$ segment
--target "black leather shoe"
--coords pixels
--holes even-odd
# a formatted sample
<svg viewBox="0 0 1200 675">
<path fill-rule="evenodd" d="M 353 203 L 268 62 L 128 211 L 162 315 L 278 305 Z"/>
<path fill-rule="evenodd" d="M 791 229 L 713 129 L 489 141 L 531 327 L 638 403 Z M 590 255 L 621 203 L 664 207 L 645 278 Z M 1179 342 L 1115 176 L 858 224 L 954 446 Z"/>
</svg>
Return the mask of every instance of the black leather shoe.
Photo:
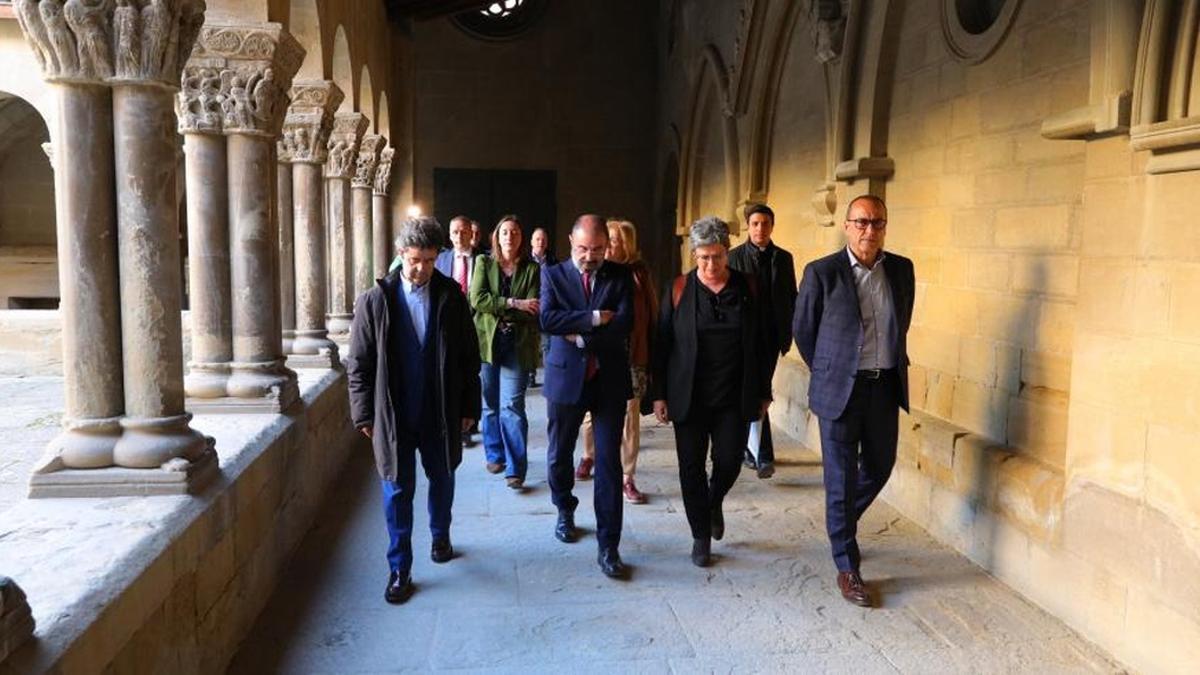
<svg viewBox="0 0 1200 675">
<path fill-rule="evenodd" d="M 577 541 L 578 535 L 574 522 L 573 513 L 564 511 L 559 513 L 555 529 L 555 537 L 559 540 L 565 543 L 573 543 Z"/>
<path fill-rule="evenodd" d="M 624 579 L 627 575 L 627 568 L 621 560 L 619 553 L 616 547 L 600 549 L 598 556 L 598 563 L 604 575 L 613 579 Z"/>
<path fill-rule="evenodd" d="M 711 510 L 711 529 L 712 539 L 719 541 L 723 538 L 725 530 L 725 523 L 721 504 L 714 504 Z"/>
<path fill-rule="evenodd" d="M 757 467 L 757 477 L 764 480 L 769 479 L 775 474 L 775 467 L 773 462 L 768 462 Z"/>
<path fill-rule="evenodd" d="M 431 552 L 431 558 L 434 563 L 444 563 L 449 561 L 453 558 L 454 550 L 449 538 L 441 539 L 434 539 L 432 543 Z"/>
<path fill-rule="evenodd" d="M 411 580 L 411 575 L 407 573 L 402 574 L 397 571 L 392 571 L 385 591 L 385 601 L 391 604 L 403 604 L 412 595 L 413 587 Z"/>
<path fill-rule="evenodd" d="M 712 561 L 711 556 L 711 540 L 707 538 L 694 540 L 691 555 L 691 560 L 693 564 L 699 567 L 706 567 L 710 565 Z"/>
</svg>

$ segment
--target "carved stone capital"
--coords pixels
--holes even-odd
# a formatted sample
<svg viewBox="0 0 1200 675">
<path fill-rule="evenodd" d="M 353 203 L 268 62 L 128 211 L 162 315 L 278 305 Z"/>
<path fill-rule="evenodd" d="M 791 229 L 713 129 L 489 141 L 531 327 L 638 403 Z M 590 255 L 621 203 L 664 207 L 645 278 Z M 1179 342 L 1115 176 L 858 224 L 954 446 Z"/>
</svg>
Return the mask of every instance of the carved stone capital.
<svg viewBox="0 0 1200 675">
<path fill-rule="evenodd" d="M 182 70 L 204 23 L 205 0 L 116 0 L 112 22 L 113 74 L 110 80 L 113 84 L 156 84 L 174 89 L 179 87 Z M 101 0 L 87 0 L 92 4 Z"/>
<path fill-rule="evenodd" d="M 379 135 L 371 134 L 364 137 L 360 145 L 355 168 L 355 174 L 352 180 L 352 187 L 369 189 L 373 187 L 375 172 L 380 156 L 380 152 L 386 143 L 386 139 Z"/>
<path fill-rule="evenodd" d="M 395 150 L 391 147 L 387 147 L 382 150 L 379 162 L 376 168 L 373 190 L 373 194 L 386 196 L 389 192 L 390 188 L 390 178 L 392 162 Z"/>
<path fill-rule="evenodd" d="M 183 88 L 177 100 L 181 132 L 200 131 L 246 134 L 273 137 L 278 135 L 286 111 L 288 90 L 304 56 L 304 49 L 279 23 L 242 25 L 207 24 L 203 28 L 183 74 Z"/>
<path fill-rule="evenodd" d="M 329 151 L 324 173 L 327 178 L 351 178 L 355 171 L 358 148 L 368 125 L 367 119 L 363 114 L 354 112 L 343 112 L 335 114 L 333 128 L 328 143 Z"/>
<path fill-rule="evenodd" d="M 101 84 L 113 75 L 112 41 L 114 9 L 111 0 L 28 0 L 15 0 L 13 10 L 19 24 L 47 81 Z"/>
<path fill-rule="evenodd" d="M 289 92 L 292 102 L 287 112 L 281 137 L 278 143 L 278 159 L 282 162 L 325 164 L 328 154 L 328 140 L 333 127 L 334 112 L 345 96 L 337 85 L 330 81 L 308 80 L 295 82 Z"/>
<path fill-rule="evenodd" d="M 2 661 L 33 634 L 35 623 L 24 592 L 8 577 L 0 576 L 0 661 Z"/>
</svg>

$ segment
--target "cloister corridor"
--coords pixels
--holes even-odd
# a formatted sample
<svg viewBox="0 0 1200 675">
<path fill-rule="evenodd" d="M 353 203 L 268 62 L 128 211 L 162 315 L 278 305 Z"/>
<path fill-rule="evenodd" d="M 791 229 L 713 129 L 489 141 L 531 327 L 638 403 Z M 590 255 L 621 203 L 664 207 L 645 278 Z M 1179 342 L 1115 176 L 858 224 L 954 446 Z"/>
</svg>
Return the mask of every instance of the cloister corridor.
<svg viewBox="0 0 1200 675">
<path fill-rule="evenodd" d="M 639 477 L 651 501 L 641 506 L 626 505 L 622 553 L 634 572 L 627 582 L 607 580 L 596 569 L 590 482 L 577 483 L 578 521 L 587 534 L 571 546 L 553 539 L 554 512 L 545 482 L 545 402 L 537 388 L 529 391 L 531 434 L 529 490 L 517 495 L 483 468 L 482 447 L 467 449 L 458 472 L 452 537 L 458 557 L 441 566 L 430 562 L 422 477 L 419 482 L 414 543 L 414 596 L 401 607 L 383 603 L 386 539 L 374 466 L 367 452 L 352 456 L 231 667 L 231 673 L 376 673 L 406 671 L 609 673 L 765 672 L 770 673 L 1075 673 L 1120 671 L 1103 652 L 881 503 L 871 508 L 860 527 L 864 574 L 881 595 L 881 607 L 865 611 L 843 602 L 834 586 L 824 533 L 820 466 L 818 457 L 780 432 L 778 474 L 765 482 L 744 471 L 726 502 L 727 535 L 714 545 L 715 565 L 703 570 L 688 562 L 690 538 L 683 513 L 671 432 L 645 417 Z"/>
</svg>

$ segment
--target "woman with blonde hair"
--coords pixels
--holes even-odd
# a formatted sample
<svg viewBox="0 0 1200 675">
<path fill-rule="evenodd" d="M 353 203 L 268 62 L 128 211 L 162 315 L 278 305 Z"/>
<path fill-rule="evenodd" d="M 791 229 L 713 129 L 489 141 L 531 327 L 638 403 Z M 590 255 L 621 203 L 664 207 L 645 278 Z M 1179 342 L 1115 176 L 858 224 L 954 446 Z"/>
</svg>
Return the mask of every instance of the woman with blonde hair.
<svg viewBox="0 0 1200 675">
<path fill-rule="evenodd" d="M 628 400 L 622 443 L 622 462 L 624 478 L 623 493 L 626 501 L 633 504 L 644 504 L 647 497 L 637 488 L 634 477 L 640 444 L 640 416 L 641 400 L 647 391 L 647 372 L 650 362 L 651 331 L 658 312 L 657 293 L 649 269 L 639 255 L 636 226 L 629 220 L 615 217 L 608 220 L 609 244 L 605 259 L 626 265 L 630 268 L 634 281 L 633 303 L 634 321 L 629 340 L 631 375 L 634 397 Z M 590 478 L 595 455 L 590 415 L 583 427 L 584 453 L 576 473 L 578 479 Z"/>
<path fill-rule="evenodd" d="M 487 470 L 492 473 L 505 472 L 507 485 L 516 490 L 523 489 L 527 468 L 528 421 L 525 410 L 525 395 L 529 371 L 536 368 L 539 348 L 538 320 L 540 285 L 540 267 L 524 253 L 522 226 L 516 215 L 506 215 L 501 218 L 492 234 L 492 253 L 477 256 L 470 287 L 470 303 L 476 313 L 474 319 L 480 345 L 483 404 L 481 428 L 485 449 Z"/>
</svg>

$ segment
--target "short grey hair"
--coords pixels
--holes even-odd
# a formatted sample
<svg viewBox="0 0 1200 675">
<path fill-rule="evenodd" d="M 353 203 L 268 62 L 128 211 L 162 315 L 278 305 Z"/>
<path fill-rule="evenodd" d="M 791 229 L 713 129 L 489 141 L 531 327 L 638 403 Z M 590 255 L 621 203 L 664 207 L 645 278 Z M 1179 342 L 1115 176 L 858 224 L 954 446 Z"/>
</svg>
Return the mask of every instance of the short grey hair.
<svg viewBox="0 0 1200 675">
<path fill-rule="evenodd" d="M 399 233 L 394 242 L 397 252 L 410 248 L 427 249 L 443 249 L 446 239 L 445 234 L 442 227 L 434 217 L 430 216 L 407 217 L 401 225 Z"/>
<path fill-rule="evenodd" d="M 690 248 L 693 252 L 699 247 L 718 244 L 730 249 L 730 233 L 728 223 L 715 216 L 706 216 L 696 221 L 691 225 L 689 234 Z"/>
</svg>

